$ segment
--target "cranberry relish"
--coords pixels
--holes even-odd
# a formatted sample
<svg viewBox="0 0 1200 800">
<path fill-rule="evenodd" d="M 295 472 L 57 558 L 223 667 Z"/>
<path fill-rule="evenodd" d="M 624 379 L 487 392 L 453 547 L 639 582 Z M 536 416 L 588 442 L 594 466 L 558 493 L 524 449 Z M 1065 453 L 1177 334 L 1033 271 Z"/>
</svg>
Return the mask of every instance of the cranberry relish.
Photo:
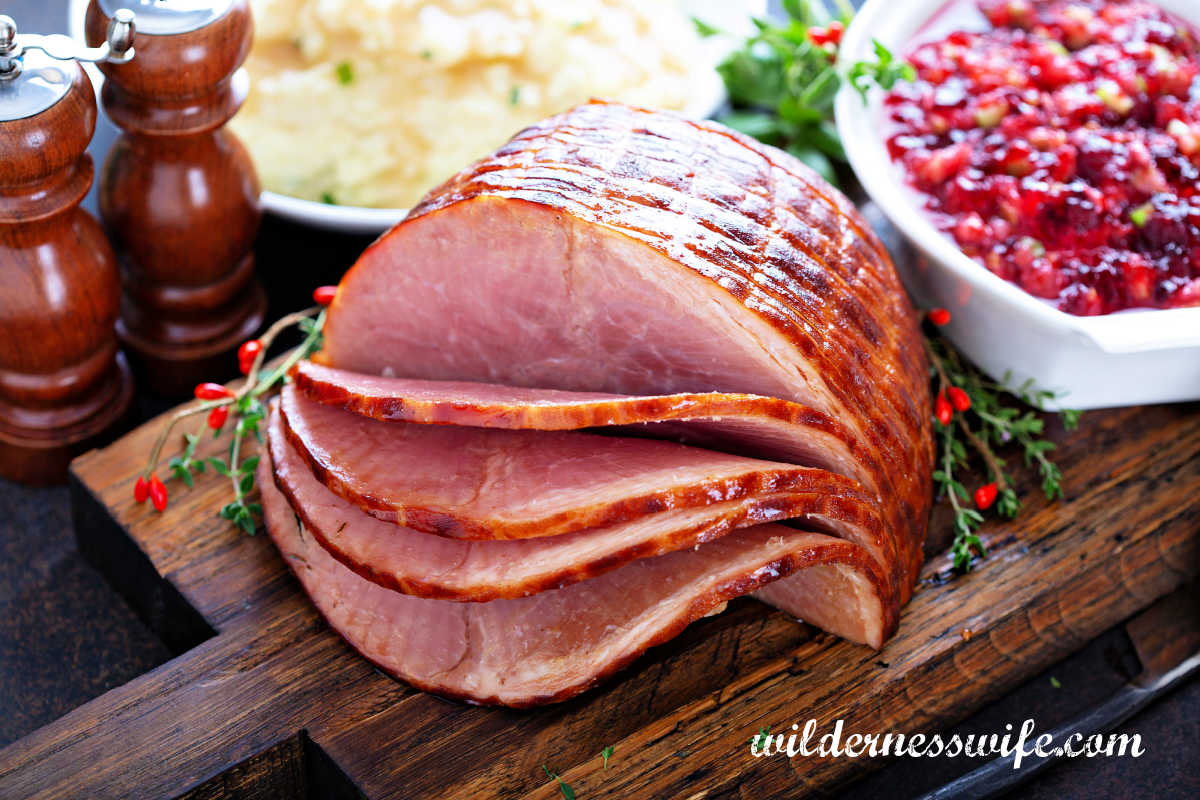
<svg viewBox="0 0 1200 800">
<path fill-rule="evenodd" d="M 1103 314 L 1127 308 L 1200 305 L 1200 40 L 1192 28 L 1144 0 L 980 0 L 979 6 L 994 28 L 981 32 L 956 32 L 939 41 L 920 45 L 908 56 L 919 76 L 913 84 L 899 84 L 886 101 L 895 134 L 887 141 L 892 158 L 902 165 L 912 186 L 927 196 L 926 205 L 941 228 L 953 236 L 964 252 L 1003 278 L 1075 315 Z"/>
</svg>

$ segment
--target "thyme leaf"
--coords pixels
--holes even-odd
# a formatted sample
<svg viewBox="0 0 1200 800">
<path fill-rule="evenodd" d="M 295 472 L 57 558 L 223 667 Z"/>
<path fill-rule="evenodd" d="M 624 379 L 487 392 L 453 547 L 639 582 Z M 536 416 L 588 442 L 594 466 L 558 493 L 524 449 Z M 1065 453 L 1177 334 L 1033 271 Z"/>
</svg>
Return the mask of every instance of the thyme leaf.
<svg viewBox="0 0 1200 800">
<path fill-rule="evenodd" d="M 230 397 L 196 403 L 177 412 L 168 420 L 156 441 L 143 476 L 154 474 L 163 445 L 175 424 L 185 418 L 224 406 L 229 408 L 229 419 L 234 422 L 225 457 L 196 458 L 196 448 L 206 427 L 193 434 L 185 434 L 185 446 L 182 452 L 167 461 L 171 476 L 190 488 L 194 486 L 194 475 L 204 473 L 209 466 L 214 473 L 230 481 L 234 499 L 222 507 L 218 515 L 250 535 L 256 533 L 257 522 L 262 516 L 261 504 L 247 500 L 255 489 L 255 471 L 259 463 L 259 455 L 253 454 L 243 457 L 245 441 L 250 437 L 261 444 L 263 440 L 261 425 L 267 414 L 261 398 L 276 388 L 295 364 L 321 347 L 325 310 L 319 307 L 288 315 L 273 324 L 261 338 L 262 350 L 256 358 L 243 386 Z M 288 353 L 280 363 L 265 376 L 260 375 L 266 351 L 281 333 L 292 326 L 298 326 L 306 335 L 301 344 Z M 227 423 L 213 434 L 218 438 L 231 428 Z"/>
<path fill-rule="evenodd" d="M 575 800 L 575 793 L 571 786 L 567 783 L 556 773 L 550 770 L 544 763 L 542 767 L 548 777 L 558 782 L 560 791 L 565 800 Z"/>
</svg>

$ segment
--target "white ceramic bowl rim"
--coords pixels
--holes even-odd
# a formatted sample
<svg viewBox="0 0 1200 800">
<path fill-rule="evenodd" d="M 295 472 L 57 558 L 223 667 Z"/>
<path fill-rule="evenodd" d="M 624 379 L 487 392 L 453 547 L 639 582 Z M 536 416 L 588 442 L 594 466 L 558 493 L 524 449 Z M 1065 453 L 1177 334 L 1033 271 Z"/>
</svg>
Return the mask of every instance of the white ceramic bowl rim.
<svg viewBox="0 0 1200 800">
<path fill-rule="evenodd" d="M 858 93 L 846 85 L 835 100 L 837 126 L 849 160 L 864 189 L 899 230 L 919 244 L 920 248 L 947 266 L 974 291 L 987 295 L 990 302 L 1002 303 L 1016 313 L 1032 317 L 1085 338 L 1106 352 L 1117 353 L 1200 346 L 1200 308 L 1166 309 L 1136 309 L 1102 316 L 1082 317 L 1064 313 L 997 276 L 964 254 L 949 237 L 941 233 L 913 200 L 913 195 L 901 182 L 900 170 L 891 163 L 878 124 L 882 92 L 873 89 L 865 109 Z M 847 63 L 873 57 L 873 38 L 899 55 L 905 50 L 912 36 L 936 13 L 947 5 L 947 0 L 906 0 L 902 15 L 894 0 L 868 0 L 844 35 L 841 58 Z M 1156 0 L 1162 8 L 1200 25 L 1200 5 L 1193 0 Z"/>
</svg>

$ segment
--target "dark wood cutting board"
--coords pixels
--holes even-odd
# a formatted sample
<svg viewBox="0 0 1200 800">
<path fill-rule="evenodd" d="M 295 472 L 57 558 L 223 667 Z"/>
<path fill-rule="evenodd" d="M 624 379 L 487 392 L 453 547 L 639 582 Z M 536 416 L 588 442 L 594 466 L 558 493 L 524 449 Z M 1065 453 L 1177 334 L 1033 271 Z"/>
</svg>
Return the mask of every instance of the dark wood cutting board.
<svg viewBox="0 0 1200 800">
<path fill-rule="evenodd" d="M 365 796 L 372 798 L 562 797 L 542 765 L 561 774 L 580 798 L 789 797 L 831 788 L 872 764 L 864 759 L 752 758 L 748 739 L 765 725 L 778 732 L 816 717 L 824 733 L 839 718 L 848 732 L 929 732 L 948 726 L 1200 572 L 1200 408 L 1193 404 L 1086 413 L 1077 432 L 1059 434 L 1067 500 L 1047 504 L 1030 473 L 1020 477 L 1027 509 L 1013 522 L 989 522 L 982 532 L 991 554 L 967 576 L 952 578 L 944 549 L 951 525 L 943 507 L 933 517 L 929 560 L 897 636 L 878 653 L 811 630 L 751 600 L 732 602 L 725 614 L 703 620 L 596 691 L 565 704 L 524 712 L 465 706 L 414 691 L 370 667 L 323 624 L 265 535 L 246 536 L 215 515 L 233 492 L 225 479 L 209 474 L 189 491 L 172 482 L 171 506 L 164 515 L 132 502 L 132 485 L 162 421 L 151 421 L 108 448 L 83 455 L 73 464 L 73 502 L 80 548 L 178 655 L 165 665 L 99 697 L 0 752 L 0 797 L 244 797 Z M 605 770 L 599 753 L 608 745 L 615 749 Z"/>
</svg>

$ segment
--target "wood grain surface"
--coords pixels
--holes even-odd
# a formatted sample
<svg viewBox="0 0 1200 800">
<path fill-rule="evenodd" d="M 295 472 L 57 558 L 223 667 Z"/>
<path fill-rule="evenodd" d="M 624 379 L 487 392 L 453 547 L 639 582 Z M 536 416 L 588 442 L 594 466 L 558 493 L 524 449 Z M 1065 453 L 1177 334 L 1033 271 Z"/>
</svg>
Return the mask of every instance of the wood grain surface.
<svg viewBox="0 0 1200 800">
<path fill-rule="evenodd" d="M 1183 405 L 1090 412 L 1057 451 L 1069 500 L 1049 504 L 1038 496 L 1031 474 L 1021 476 L 1027 509 L 1012 523 L 991 522 L 982 530 L 991 554 L 967 576 L 952 579 L 943 547 L 950 528 L 943 508 L 934 517 L 929 559 L 896 637 L 877 653 L 810 630 L 751 600 L 736 601 L 723 615 L 701 621 L 601 688 L 573 701 L 533 711 L 475 708 L 418 693 L 376 671 L 329 631 L 305 598 L 265 536 L 241 535 L 215 514 L 232 492 L 226 481 L 210 474 L 189 491 L 172 482 L 172 504 L 163 515 L 133 502 L 131 488 L 159 425 L 151 421 L 113 446 L 78 458 L 73 468 L 76 518 L 82 549 L 180 656 L 0 751 L 0 797 L 257 797 L 320 794 L 377 798 L 562 797 L 541 766 L 559 772 L 580 797 L 787 797 L 826 793 L 856 773 L 881 763 L 860 759 L 752 758 L 748 740 L 764 725 L 779 733 L 815 717 L 824 733 L 839 718 L 850 732 L 930 732 L 946 727 L 1200 572 L 1200 407 Z M 606 771 L 599 753 L 605 746 L 615 747 Z"/>
</svg>

